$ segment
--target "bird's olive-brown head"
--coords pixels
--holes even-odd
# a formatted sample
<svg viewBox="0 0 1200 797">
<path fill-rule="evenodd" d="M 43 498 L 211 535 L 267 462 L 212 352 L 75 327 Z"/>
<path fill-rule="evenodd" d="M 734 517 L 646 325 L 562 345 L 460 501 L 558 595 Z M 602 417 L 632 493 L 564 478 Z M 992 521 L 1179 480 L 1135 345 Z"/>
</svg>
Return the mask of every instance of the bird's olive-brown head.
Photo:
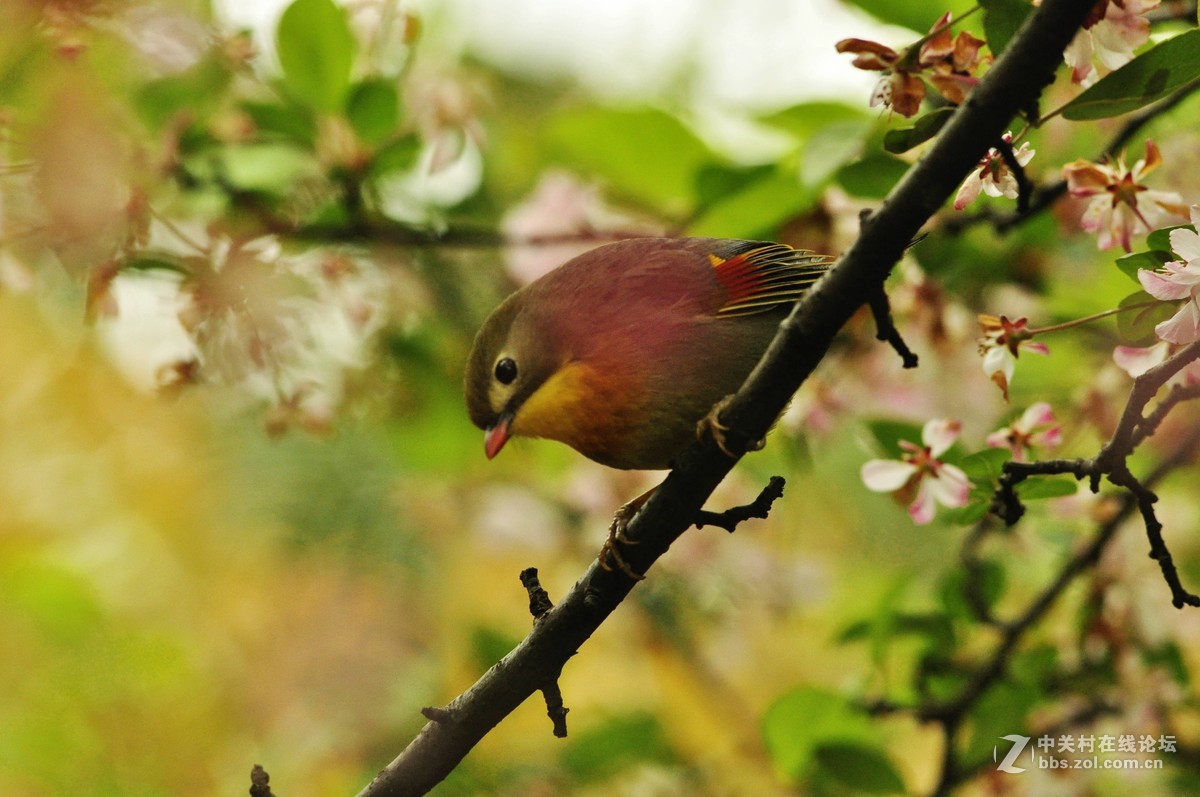
<svg viewBox="0 0 1200 797">
<path fill-rule="evenodd" d="M 477 333 L 466 367 L 464 388 L 469 416 L 474 424 L 485 431 L 485 452 L 489 459 L 495 456 L 511 436 L 519 431 L 521 411 L 526 401 L 560 370 L 567 358 L 562 350 L 562 342 L 544 316 L 531 312 L 527 306 L 525 291 L 518 291 L 497 308 Z"/>
</svg>

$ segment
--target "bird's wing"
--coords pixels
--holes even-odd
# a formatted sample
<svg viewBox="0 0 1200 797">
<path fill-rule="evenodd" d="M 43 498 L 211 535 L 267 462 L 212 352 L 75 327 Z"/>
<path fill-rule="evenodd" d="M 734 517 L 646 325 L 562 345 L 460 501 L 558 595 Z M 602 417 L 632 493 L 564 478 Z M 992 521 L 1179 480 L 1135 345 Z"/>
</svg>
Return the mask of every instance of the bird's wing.
<svg viewBox="0 0 1200 797">
<path fill-rule="evenodd" d="M 716 313 L 726 317 L 759 313 L 795 303 L 832 265 L 834 259 L 808 250 L 797 250 L 783 244 L 745 241 L 722 241 L 707 252 L 717 281 L 725 293 L 725 300 Z"/>
</svg>

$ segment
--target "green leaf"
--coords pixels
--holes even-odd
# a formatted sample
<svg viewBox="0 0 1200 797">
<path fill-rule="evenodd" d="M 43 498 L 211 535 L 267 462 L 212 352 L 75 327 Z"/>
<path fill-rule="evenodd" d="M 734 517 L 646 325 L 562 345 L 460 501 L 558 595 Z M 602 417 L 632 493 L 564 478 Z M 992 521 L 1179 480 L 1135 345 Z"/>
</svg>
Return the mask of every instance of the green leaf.
<svg viewBox="0 0 1200 797">
<path fill-rule="evenodd" d="M 1123 344 L 1141 347 L 1153 345 L 1158 339 L 1154 331 L 1155 325 L 1170 318 L 1177 311 L 1177 306 L 1173 303 L 1159 301 L 1144 291 L 1138 291 L 1121 300 L 1119 307 L 1124 308 L 1147 303 L 1146 307 L 1128 310 L 1117 315 L 1118 334 Z"/>
<path fill-rule="evenodd" d="M 1007 580 L 1006 572 L 998 561 L 987 559 L 980 559 L 970 576 L 965 568 L 955 568 L 947 572 L 939 587 L 939 596 L 942 604 L 948 613 L 957 617 L 974 618 L 976 613 L 972 607 L 969 595 L 973 595 L 989 608 L 994 607 L 1004 592 Z"/>
<path fill-rule="evenodd" d="M 922 431 L 921 427 L 911 423 L 891 420 L 876 420 L 868 422 L 868 430 L 878 443 L 878 448 L 881 454 L 886 457 L 895 457 L 900 450 L 899 441 L 906 441 L 920 445 L 922 438 Z"/>
<path fill-rule="evenodd" d="M 971 726 L 970 739 L 964 759 L 968 761 L 991 759 L 993 749 L 1000 743 L 1000 737 L 1010 734 L 1024 734 L 1027 725 L 1026 715 L 1036 702 L 1036 690 L 1028 685 L 1009 682 L 999 682 L 985 692 L 967 715 Z"/>
<path fill-rule="evenodd" d="M 545 146 L 559 159 L 574 167 L 597 174 L 608 180 L 616 190 L 634 199 L 662 207 L 670 212 L 684 212 L 694 207 L 696 177 L 702 167 L 713 159 L 707 147 L 675 117 L 654 109 L 619 110 L 590 107 L 563 113 L 548 124 L 545 130 Z"/>
<path fill-rule="evenodd" d="M 906 789 L 903 781 L 885 754 L 874 747 L 850 743 L 821 744 L 814 752 L 816 764 L 824 772 L 856 793 L 883 794 L 902 792 Z"/>
<path fill-rule="evenodd" d="M 1115 263 L 1119 270 L 1135 282 L 1140 284 L 1137 274 L 1139 269 L 1157 270 L 1165 263 L 1174 259 L 1170 252 L 1158 250 L 1135 253 L 1117 259 Z"/>
<path fill-rule="evenodd" d="M 1146 51 L 1119 69 L 1107 75 L 1062 108 L 1062 115 L 1069 120 L 1093 120 L 1111 117 L 1135 110 L 1166 96 L 1200 76 L 1200 30 L 1189 30 Z"/>
<path fill-rule="evenodd" d="M 233 187 L 241 190 L 283 193 L 299 178 L 316 171 L 316 165 L 310 153 L 288 144 L 247 144 L 229 147 L 218 152 L 217 157 L 219 173 Z"/>
<path fill-rule="evenodd" d="M 474 662 L 482 670 L 490 667 L 506 655 L 520 643 L 521 639 L 515 636 L 493 628 L 484 626 L 478 626 L 472 631 L 470 643 Z"/>
<path fill-rule="evenodd" d="M 763 719 L 763 735 L 768 752 L 777 771 L 784 777 L 792 781 L 799 780 L 812 765 L 816 748 L 836 743 L 873 743 L 875 736 L 874 729 L 866 716 L 852 707 L 845 698 L 837 694 L 811 687 L 800 687 L 782 696 L 769 707 Z"/>
<path fill-rule="evenodd" d="M 209 56 L 184 72 L 151 81 L 142 86 L 135 97 L 135 106 L 142 119 L 152 128 L 161 128 L 173 119 L 180 111 L 187 110 L 190 118 L 203 120 L 216 108 L 226 89 L 232 81 L 232 75 L 226 63 L 221 59 Z"/>
<path fill-rule="evenodd" d="M 294 104 L 286 104 L 246 101 L 240 106 L 251 118 L 262 133 L 267 133 L 310 146 L 316 141 L 316 123 L 311 110 L 306 107 Z"/>
<path fill-rule="evenodd" d="M 1197 230 L 1191 225 L 1177 225 L 1152 231 L 1147 237 L 1147 244 L 1150 249 L 1168 252 L 1173 251 L 1170 239 L 1170 235 L 1174 230 L 1181 229 L 1188 230 L 1194 232 Z M 1172 255 L 1169 259 L 1179 259 Z"/>
<path fill-rule="evenodd" d="M 399 122 L 399 99 L 394 82 L 379 78 L 371 78 L 363 81 L 354 86 L 347 100 L 346 109 L 346 117 L 362 141 L 374 145 L 380 144 L 393 134 Z"/>
<path fill-rule="evenodd" d="M 976 486 L 993 485 L 997 483 L 1002 472 L 1002 466 L 1012 458 L 1012 452 L 1006 448 L 988 448 L 964 457 L 960 466 L 968 477 Z"/>
<path fill-rule="evenodd" d="M 857 159 L 861 156 L 870 128 L 868 123 L 860 119 L 832 123 L 819 129 L 808 138 L 802 149 L 800 177 L 805 186 L 814 189 L 824 186 L 842 166 Z"/>
<path fill-rule="evenodd" d="M 897 0 L 850 0 L 851 3 L 863 9 L 880 21 L 905 27 L 923 33 L 929 30 L 936 20 L 948 9 L 953 11 L 956 17 L 973 6 L 973 2 L 961 0 Z"/>
<path fill-rule="evenodd" d="M 395 172 L 403 172 L 412 168 L 421 152 L 421 140 L 414 134 L 409 134 L 387 144 L 376 153 L 371 165 L 371 172 L 373 176 L 379 177 Z"/>
<path fill-rule="evenodd" d="M 1059 477 L 1035 477 L 1027 479 L 1018 484 L 1016 488 L 1017 495 L 1023 500 L 1030 500 L 1045 499 L 1073 495 L 1078 491 L 1077 481 L 1068 476 Z"/>
<path fill-rule="evenodd" d="M 724 197 L 705 210 L 689 229 L 689 235 L 748 239 L 771 238 L 782 223 L 811 206 L 815 198 L 814 192 L 801 186 L 795 176 L 772 170 L 739 190 Z"/>
<path fill-rule="evenodd" d="M 574 734 L 571 742 L 562 752 L 561 760 L 563 767 L 574 779 L 584 782 L 595 782 L 611 777 L 613 773 L 638 762 L 672 763 L 677 758 L 658 719 L 649 713 L 637 712 L 612 718 L 599 725 Z"/>
<path fill-rule="evenodd" d="M 984 10 L 983 26 L 987 42 L 994 55 L 999 56 L 1033 9 L 1033 5 L 1025 0 L 979 0 Z"/>
<path fill-rule="evenodd" d="M 811 102 L 795 105 L 775 112 L 758 120 L 763 124 L 780 129 L 802 140 L 806 140 L 818 132 L 830 126 L 845 123 L 871 123 L 868 117 L 859 107 L 833 102 Z"/>
<path fill-rule="evenodd" d="M 276 33 L 276 46 L 285 85 L 293 96 L 318 111 L 337 112 L 342 109 L 349 86 L 356 48 L 356 41 L 348 23 L 345 11 L 332 0 L 294 0 L 282 14 Z"/>
<path fill-rule="evenodd" d="M 886 196 L 905 173 L 910 166 L 906 162 L 888 155 L 876 153 L 858 161 L 846 165 L 839 169 L 836 176 L 838 183 L 850 194 L 864 198 L 881 199 Z"/>
<path fill-rule="evenodd" d="M 893 129 L 886 132 L 883 139 L 883 146 L 886 151 L 895 154 L 903 153 L 934 137 L 951 117 L 956 109 L 952 107 L 944 107 L 933 111 L 917 119 L 912 127 Z"/>
</svg>

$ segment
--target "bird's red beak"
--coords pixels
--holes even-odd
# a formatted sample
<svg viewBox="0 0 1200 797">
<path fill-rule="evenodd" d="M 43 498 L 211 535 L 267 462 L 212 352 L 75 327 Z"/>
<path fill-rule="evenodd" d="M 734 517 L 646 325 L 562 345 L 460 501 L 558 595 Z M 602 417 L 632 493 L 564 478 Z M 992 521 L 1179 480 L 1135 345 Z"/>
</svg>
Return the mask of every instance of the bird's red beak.
<svg viewBox="0 0 1200 797">
<path fill-rule="evenodd" d="M 496 456 L 510 437 L 512 416 L 506 413 L 501 415 L 497 422 L 486 430 L 485 437 L 485 453 L 489 460 Z"/>
</svg>

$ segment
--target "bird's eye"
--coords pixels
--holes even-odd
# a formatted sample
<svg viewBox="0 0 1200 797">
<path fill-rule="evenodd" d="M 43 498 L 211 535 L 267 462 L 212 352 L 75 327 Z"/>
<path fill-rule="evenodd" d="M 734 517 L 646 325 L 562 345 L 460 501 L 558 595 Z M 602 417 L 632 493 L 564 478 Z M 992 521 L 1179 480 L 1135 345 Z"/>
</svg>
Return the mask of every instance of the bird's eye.
<svg viewBox="0 0 1200 797">
<path fill-rule="evenodd" d="M 506 385 L 510 384 L 517 378 L 518 372 L 517 365 L 514 360 L 508 357 L 504 357 L 498 361 L 495 366 L 494 373 L 495 378 L 502 384 Z"/>
</svg>

